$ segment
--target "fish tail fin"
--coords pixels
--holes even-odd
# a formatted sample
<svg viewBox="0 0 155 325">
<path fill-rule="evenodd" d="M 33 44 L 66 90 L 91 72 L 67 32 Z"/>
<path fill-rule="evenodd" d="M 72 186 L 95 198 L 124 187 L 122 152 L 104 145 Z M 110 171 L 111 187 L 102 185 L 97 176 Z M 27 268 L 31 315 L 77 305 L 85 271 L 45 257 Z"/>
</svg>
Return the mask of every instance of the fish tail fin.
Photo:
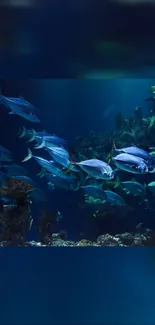
<svg viewBox="0 0 155 325">
<path fill-rule="evenodd" d="M 32 134 L 27 142 L 27 143 L 31 142 L 35 140 L 36 132 L 33 128 L 32 130 Z"/>
<path fill-rule="evenodd" d="M 26 134 L 26 129 L 23 125 L 23 128 L 20 129 L 17 135 L 19 139 L 20 138 L 24 138 Z"/>
<path fill-rule="evenodd" d="M 120 186 L 121 185 L 119 179 L 119 177 L 117 175 L 115 186 L 114 184 L 114 188 L 116 188 Z"/>
<path fill-rule="evenodd" d="M 30 149 L 28 147 L 28 155 L 21 161 L 24 162 L 25 162 L 31 159 L 32 157 L 32 153 Z"/>
<path fill-rule="evenodd" d="M 47 146 L 45 144 L 45 139 L 43 137 L 42 142 L 40 145 L 36 145 L 35 144 L 34 149 L 41 149 Z"/>
</svg>

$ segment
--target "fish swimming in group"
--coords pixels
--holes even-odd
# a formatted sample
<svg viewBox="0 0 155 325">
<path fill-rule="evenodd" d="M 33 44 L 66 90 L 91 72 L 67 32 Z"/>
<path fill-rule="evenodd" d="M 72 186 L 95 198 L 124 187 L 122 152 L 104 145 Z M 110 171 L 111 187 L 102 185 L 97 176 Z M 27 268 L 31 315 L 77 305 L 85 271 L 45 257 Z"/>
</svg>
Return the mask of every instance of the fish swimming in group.
<svg viewBox="0 0 155 325">
<path fill-rule="evenodd" d="M 96 199 L 99 199 L 103 201 L 103 199 L 106 203 L 106 199 L 107 197 L 105 192 L 101 187 L 94 185 L 87 185 L 85 186 L 81 186 L 81 187 L 87 195 L 92 197 Z"/>
<path fill-rule="evenodd" d="M 17 176 L 13 176 L 10 178 L 23 181 L 28 183 L 34 186 L 35 188 L 36 184 L 34 180 L 31 180 L 33 179 L 28 176 L 22 175 L 17 175 L 19 176 L 15 175 Z"/>
<path fill-rule="evenodd" d="M 149 152 L 146 151 L 142 149 L 135 146 L 127 147 L 119 149 L 116 148 L 114 144 L 114 151 L 121 153 L 124 153 L 141 158 L 145 161 L 147 162 L 154 163 L 154 159 L 153 161 L 152 157 Z"/>
<path fill-rule="evenodd" d="M 36 123 L 40 123 L 40 120 L 37 114 L 38 110 L 30 103 L 23 98 L 19 97 L 18 98 L 14 97 L 6 97 L 2 95 L 0 95 L 0 103 L 2 104 L 10 110 L 9 114 L 19 115 L 20 116 L 32 122 Z"/>
<path fill-rule="evenodd" d="M 65 149 L 62 147 L 54 147 L 52 148 L 46 148 L 46 149 L 51 157 L 52 157 L 55 162 L 62 166 L 63 166 L 64 169 L 68 169 L 64 172 L 68 174 L 70 172 L 78 172 L 81 170 L 74 164 L 72 164 L 72 162 L 70 160 L 69 152 Z"/>
<path fill-rule="evenodd" d="M 154 159 L 155 157 L 155 147 L 153 152 L 152 150 L 150 153 L 150 154 Z"/>
<path fill-rule="evenodd" d="M 41 144 L 42 140 L 43 137 L 46 136 L 50 136 L 49 132 L 43 131 L 38 132 L 33 129 L 26 129 L 24 126 L 19 130 L 18 134 L 18 138 L 28 138 L 28 141 L 26 142 L 31 142 L 37 140 L 35 141 L 39 144 Z"/>
<path fill-rule="evenodd" d="M 106 163 L 103 161 L 96 159 L 89 159 L 91 160 L 87 160 L 80 162 L 76 163 L 76 165 L 81 166 L 79 167 L 91 176 L 97 179 L 100 179 L 109 180 L 114 178 L 114 172 L 110 166 Z"/>
<path fill-rule="evenodd" d="M 120 182 L 121 189 L 122 188 L 125 192 L 127 194 L 132 194 L 136 196 L 141 196 L 145 194 L 145 191 L 146 187 L 138 182 L 137 182 L 133 180 L 132 181 L 128 181 Z"/>
<path fill-rule="evenodd" d="M 34 200 L 38 202 L 38 201 L 42 202 L 46 202 L 47 200 L 47 199 L 44 192 L 39 188 L 34 188 L 32 192 L 28 195 L 28 197 L 30 200 Z"/>
<path fill-rule="evenodd" d="M 139 157 L 137 157 L 133 155 L 125 153 L 122 153 L 112 158 L 113 161 L 117 167 L 117 168 L 131 173 L 140 174 L 145 174 L 149 172 L 149 170 L 147 165 L 143 159 Z"/>
<path fill-rule="evenodd" d="M 35 140 L 36 142 L 39 141 L 39 144 L 35 145 L 34 149 L 35 147 L 35 149 L 50 148 L 48 149 L 55 147 L 63 147 L 67 145 L 67 141 L 54 135 L 48 135 L 42 136 L 36 135 Z"/>
<path fill-rule="evenodd" d="M 33 155 L 30 149 L 28 149 L 28 155 L 24 158 L 22 162 L 25 162 L 31 159 L 32 158 L 34 158 L 41 167 L 42 167 L 49 172 L 53 173 L 54 175 L 61 176 L 63 174 L 62 170 L 59 169 L 54 162 L 55 161 L 45 159 L 41 157 Z"/>
<path fill-rule="evenodd" d="M 154 205 L 155 185 L 155 180 L 147 184 L 151 179 L 151 174 L 155 173 L 155 151 L 150 152 L 130 144 L 134 141 L 139 147 L 141 143 L 143 148 L 148 148 L 151 144 L 153 140 L 153 129 L 148 130 L 151 121 L 151 128 L 155 120 L 152 112 L 148 120 L 143 118 L 140 107 L 135 109 L 134 114 L 129 120 L 125 120 L 121 112 L 116 117 L 116 126 L 118 130 L 109 130 L 106 137 L 101 133 L 97 138 L 93 130 L 88 136 L 87 140 L 83 135 L 73 147 L 69 145 L 68 141 L 54 134 L 54 130 L 49 133 L 43 128 L 39 131 L 32 129 L 27 129 L 24 125 L 17 137 L 25 139 L 28 144 L 32 142 L 33 150 L 28 149 L 28 155 L 24 158 L 22 162 L 26 162 L 32 158 L 42 167 L 42 171 L 36 175 L 40 176 L 39 181 L 49 186 L 49 189 L 55 190 L 61 196 L 61 189 L 68 191 L 70 195 L 69 199 L 79 194 L 83 194 L 82 204 L 86 204 L 90 211 L 104 212 L 108 217 L 114 214 L 119 216 L 130 210 L 130 201 L 134 210 L 141 200 L 142 204 L 141 208 L 149 208 L 152 199 Z M 11 152 L 0 145 L 0 175 L 1 195 L 1 201 L 7 201 L 7 192 L 9 200 L 16 199 L 16 194 L 14 190 L 14 181 L 19 180 L 19 182 L 15 182 L 23 193 L 20 197 L 25 198 L 24 189 L 22 184 L 27 183 L 27 197 L 38 202 L 47 202 L 48 197 L 37 184 L 30 177 L 26 169 L 15 163 Z M 7 108 L 10 113 L 18 115 L 32 122 L 40 123 L 39 114 L 38 110 L 30 103 L 23 98 L 17 97 L 5 97 L 0 94 L 0 103 Z M 131 174 L 147 175 L 144 181 L 144 177 L 134 176 L 136 179 L 128 178 L 125 182 L 125 176 L 131 176 L 121 172 L 119 178 L 115 178 L 117 170 L 126 171 Z M 113 110 L 114 105 L 104 111 L 104 116 L 110 118 L 109 112 Z M 57 210 L 57 223 L 61 220 L 62 214 Z M 44 149 L 36 156 L 33 149 Z M 117 149 L 113 142 L 114 138 L 119 146 L 124 148 Z M 51 193 L 51 204 L 53 204 L 55 193 Z M 9 191 L 9 181 L 11 178 L 12 184 L 11 191 Z M 107 161 L 109 151 L 111 164 Z M 152 97 L 147 100 L 154 102 L 155 98 Z M 155 150 L 155 147 L 150 147 L 150 150 Z M 143 142 L 143 136 L 147 138 Z M 6 191 L 5 187 L 6 183 L 8 187 Z M 111 150 L 112 142 L 114 148 Z"/>
<path fill-rule="evenodd" d="M 13 156 L 11 152 L 9 150 L 2 146 L 0 146 L 0 162 L 12 162 L 13 160 Z"/>
<path fill-rule="evenodd" d="M 148 185 L 147 183 L 147 188 L 151 191 L 154 196 L 155 194 L 155 181 L 150 182 Z"/>
<path fill-rule="evenodd" d="M 1 171 L 7 174 L 7 175 L 14 176 L 21 176 L 23 175 L 28 176 L 29 173 L 28 172 L 23 166 L 15 164 L 2 164 L 4 165 L 0 166 L 0 171 Z"/>
<path fill-rule="evenodd" d="M 56 185 L 55 186 L 66 190 L 70 190 L 74 191 L 78 190 L 79 186 L 77 182 L 70 177 L 66 175 L 59 176 L 47 173 L 45 176 L 45 177 L 48 181 L 48 185 L 51 187 L 52 185 Z"/>
<path fill-rule="evenodd" d="M 106 190 L 104 191 L 106 195 L 106 201 L 111 205 L 121 206 L 125 206 L 126 204 L 123 198 L 118 194 L 114 192 L 109 190 Z"/>
<path fill-rule="evenodd" d="M 70 159 L 68 151 L 63 148 L 59 147 L 54 147 L 52 148 L 47 148 L 47 150 L 49 154 L 53 159 L 56 162 L 66 168 L 68 168 L 70 164 Z"/>
</svg>

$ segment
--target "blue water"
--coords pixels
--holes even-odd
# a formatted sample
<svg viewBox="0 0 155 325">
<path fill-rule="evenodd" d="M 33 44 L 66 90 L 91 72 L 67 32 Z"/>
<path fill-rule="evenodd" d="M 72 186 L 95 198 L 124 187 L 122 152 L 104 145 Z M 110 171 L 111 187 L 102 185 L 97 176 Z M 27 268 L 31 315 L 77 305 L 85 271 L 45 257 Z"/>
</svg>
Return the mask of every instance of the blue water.
<svg viewBox="0 0 155 325">
<path fill-rule="evenodd" d="M 154 309 L 154 297 L 155 283 L 154 248 L 83 248 L 79 249 L 71 248 L 28 249 L 18 248 L 4 249 L 0 250 L 1 262 L 0 274 L 1 278 L 1 293 L 0 298 L 1 306 L 0 323 L 13 325 L 18 324 L 48 324 L 62 324 L 123 325 L 154 325 L 155 320 Z M 106 81 L 66 80 L 1 80 L 2 93 L 7 96 L 14 96 L 21 95 L 40 109 L 42 117 L 42 128 L 63 137 L 74 145 L 75 136 L 86 135 L 92 129 L 98 132 L 106 132 L 110 125 L 114 128 L 114 114 L 119 110 L 127 117 L 131 114 L 135 106 L 144 104 L 144 115 L 147 115 L 147 107 L 142 100 L 149 95 L 149 88 L 155 81 L 146 79 L 142 80 L 110 80 Z M 57 207 L 63 212 L 63 225 L 69 234 L 70 238 L 78 238 L 79 232 L 89 228 L 88 235 L 94 234 L 94 229 L 84 222 L 84 215 L 80 215 L 76 207 L 76 197 L 58 191 L 49 195 L 51 208 Z M 21 162 L 27 151 L 27 146 L 25 142 L 17 139 L 16 135 L 21 125 L 31 128 L 31 123 L 17 116 L 10 116 L 2 109 L 0 123 L 0 130 L 1 144 L 12 151 L 17 162 Z M 38 179 L 34 176 L 38 171 L 37 165 L 31 160 L 27 165 L 28 170 L 33 178 Z M 115 112 L 110 112 L 105 123 L 104 111 L 112 104 Z M 37 218 L 41 207 L 39 203 L 34 206 L 34 217 Z M 41 186 L 46 192 L 46 186 Z M 31 236 L 35 236 L 35 232 Z"/>
<path fill-rule="evenodd" d="M 76 325 L 80 324 L 93 325 L 146 325 L 154 325 L 155 316 L 154 311 L 155 270 L 154 261 L 155 252 L 154 248 L 80 248 L 48 248 L 30 249 L 18 248 L 6 249 L 0 251 L 2 263 L 0 273 L 2 278 L 0 299 L 1 307 L 1 313 L 0 324 L 7 324 L 12 325 L 19 324 L 34 325 L 51 324 Z"/>
<path fill-rule="evenodd" d="M 76 136 L 87 136 L 90 130 L 94 130 L 97 134 L 101 132 L 106 133 L 110 127 L 115 129 L 115 114 L 121 112 L 125 118 L 130 117 L 137 105 L 142 105 L 143 109 L 143 116 L 148 116 L 148 107 L 144 99 L 150 95 L 149 90 L 150 86 L 154 84 L 154 80 L 146 79 L 124 79 L 102 80 L 60 80 L 41 79 L 37 80 L 1 80 L 1 85 L 2 93 L 6 96 L 17 96 L 21 95 L 39 109 L 42 124 L 38 125 L 30 122 L 18 116 L 9 115 L 2 106 L 1 108 L 0 131 L 1 144 L 13 152 L 14 158 L 17 163 L 21 163 L 22 159 L 27 155 L 27 151 L 28 145 L 25 140 L 17 138 L 17 134 L 21 126 L 28 128 L 34 128 L 38 131 L 46 130 L 48 133 L 55 134 L 67 140 L 70 145 L 74 147 Z M 51 210 L 59 209 L 63 216 L 59 229 L 66 229 L 69 239 L 78 240 L 81 233 L 85 237 L 95 240 L 97 236 L 101 234 L 104 229 L 104 225 L 96 224 L 85 212 L 80 210 L 78 206 L 79 200 L 79 196 L 78 192 L 70 193 L 66 191 L 56 188 L 56 191 L 49 191 L 44 183 L 36 175 L 41 169 L 33 159 L 23 165 L 28 169 L 31 176 L 37 183 L 45 193 L 48 200 L 48 205 Z M 44 208 L 44 204 L 38 201 L 34 203 L 32 209 L 35 221 L 37 221 L 40 211 Z M 32 229 L 29 239 L 37 239 L 35 231 Z"/>
</svg>

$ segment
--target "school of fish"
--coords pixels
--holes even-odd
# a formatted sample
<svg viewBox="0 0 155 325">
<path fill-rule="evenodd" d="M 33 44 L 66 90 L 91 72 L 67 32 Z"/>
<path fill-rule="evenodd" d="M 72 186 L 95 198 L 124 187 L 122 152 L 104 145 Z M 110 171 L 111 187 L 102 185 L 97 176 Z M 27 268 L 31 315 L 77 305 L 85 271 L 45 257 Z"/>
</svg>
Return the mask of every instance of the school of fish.
<svg viewBox="0 0 155 325">
<path fill-rule="evenodd" d="M 123 197 L 117 193 L 117 188 L 121 187 L 125 194 L 131 194 L 145 200 L 146 187 L 155 196 L 155 181 L 152 180 L 149 184 L 142 184 L 136 181 L 131 177 L 130 181 L 119 182 L 117 172 L 124 171 L 132 175 L 137 174 L 142 175 L 155 173 L 155 163 L 154 146 L 146 151 L 132 144 L 131 146 L 123 148 L 118 148 L 113 144 L 111 159 L 107 162 L 94 158 L 81 161 L 75 161 L 70 151 L 70 147 L 67 141 L 54 134 L 51 134 L 43 130 L 38 132 L 33 129 L 27 130 L 24 126 L 19 132 L 18 137 L 26 140 L 28 144 L 34 144 L 33 149 L 28 148 L 27 156 L 21 161 L 24 163 L 33 158 L 36 163 L 40 165 L 41 169 L 38 176 L 45 181 L 50 190 L 54 191 L 57 187 L 69 191 L 83 191 L 87 203 L 89 199 L 96 200 L 101 205 L 107 204 L 110 206 L 123 207 L 127 205 Z M 9 114 L 18 115 L 34 123 L 40 124 L 39 112 L 34 106 L 23 98 L 7 97 L 0 95 L 0 103 L 8 110 Z M 1 184 L 9 177 L 28 177 L 28 172 L 23 166 L 15 164 L 12 153 L 7 149 L 0 145 L 0 176 Z M 40 188 L 36 188 L 31 195 L 32 198 L 38 198 L 44 201 L 44 196 Z M 106 181 L 113 181 L 115 178 L 116 180 L 113 190 L 103 189 L 102 186 Z M 94 184 L 94 180 L 99 180 L 103 182 L 98 185 Z M 85 179 L 85 185 L 81 181 L 81 177 Z M 2 197 L 2 201 L 6 202 L 7 198 Z M 87 182 L 89 179 L 89 185 Z"/>
</svg>

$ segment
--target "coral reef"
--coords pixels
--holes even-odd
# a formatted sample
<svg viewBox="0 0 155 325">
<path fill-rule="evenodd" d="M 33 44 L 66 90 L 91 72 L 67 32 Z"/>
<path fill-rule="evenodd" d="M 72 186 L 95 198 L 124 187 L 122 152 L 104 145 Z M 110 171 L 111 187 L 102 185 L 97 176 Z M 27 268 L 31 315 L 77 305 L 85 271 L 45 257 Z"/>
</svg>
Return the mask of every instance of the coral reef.
<svg viewBox="0 0 155 325">
<path fill-rule="evenodd" d="M 51 237 L 51 241 L 48 241 L 48 243 L 43 243 L 34 241 L 26 242 L 25 242 L 24 246 L 43 247 L 93 247 L 107 247 L 105 246 L 111 247 L 118 246 L 122 247 L 143 246 L 155 246 L 155 232 L 149 229 L 145 229 L 143 233 L 138 232 L 134 233 L 125 233 L 113 235 L 108 234 L 100 235 L 97 239 L 96 241 L 92 241 L 85 239 L 78 241 L 65 240 L 61 239 L 60 234 L 58 233 L 53 233 Z M 7 242 L 2 242 L 1 241 L 0 246 L 5 246 Z"/>
</svg>

